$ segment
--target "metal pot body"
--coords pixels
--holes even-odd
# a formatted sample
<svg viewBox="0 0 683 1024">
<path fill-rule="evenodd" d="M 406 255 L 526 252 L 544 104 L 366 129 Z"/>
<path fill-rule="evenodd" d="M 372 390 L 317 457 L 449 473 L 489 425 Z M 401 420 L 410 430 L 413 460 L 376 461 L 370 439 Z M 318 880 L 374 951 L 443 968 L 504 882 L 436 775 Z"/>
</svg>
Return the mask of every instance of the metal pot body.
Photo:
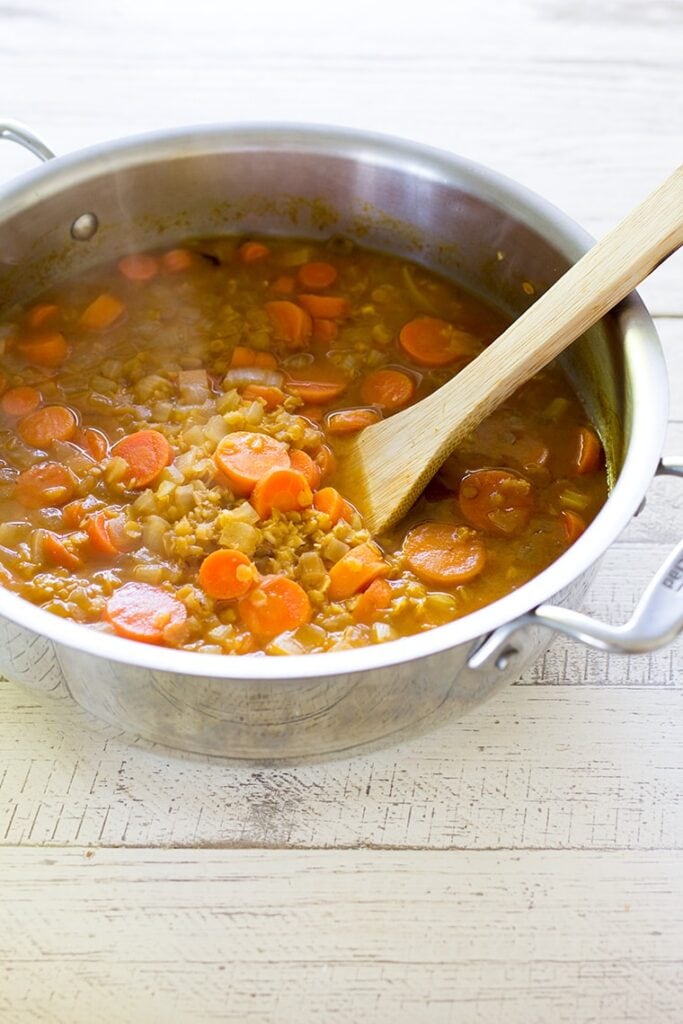
<svg viewBox="0 0 683 1024">
<path fill-rule="evenodd" d="M 146 648 L 60 620 L 6 592 L 0 593 L 0 669 L 12 680 L 58 695 L 67 693 L 95 715 L 150 740 L 180 749 L 233 758 L 268 759 L 319 757 L 350 752 L 433 726 L 483 700 L 543 650 L 549 636 L 533 619 L 532 610 L 547 601 L 576 606 L 585 593 L 598 560 L 640 504 L 657 465 L 666 425 L 666 375 L 660 346 L 647 312 L 635 295 L 570 350 L 563 363 L 605 440 L 613 488 L 607 506 L 571 551 L 515 593 L 462 620 L 418 636 L 363 650 L 281 659 L 224 657 Z M 241 126 L 178 131 L 105 145 L 45 164 L 0 193 L 0 291 L 5 305 L 31 295 L 39 288 L 124 251 L 172 243 L 184 237 L 220 233 L 276 233 L 315 237 L 338 234 L 424 263 L 482 293 L 513 316 L 519 314 L 587 248 L 591 241 L 578 227 L 539 198 L 494 173 L 453 156 L 395 140 L 337 130 L 279 126 Z M 472 655 L 486 638 L 515 624 L 515 653 L 473 666 Z"/>
</svg>

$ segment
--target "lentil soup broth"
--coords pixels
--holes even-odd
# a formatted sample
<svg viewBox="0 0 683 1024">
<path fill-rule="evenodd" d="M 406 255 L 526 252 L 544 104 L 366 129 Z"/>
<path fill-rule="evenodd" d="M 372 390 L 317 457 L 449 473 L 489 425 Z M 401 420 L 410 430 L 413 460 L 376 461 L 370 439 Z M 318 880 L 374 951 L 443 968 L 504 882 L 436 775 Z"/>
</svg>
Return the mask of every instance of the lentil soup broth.
<svg viewBox="0 0 683 1024">
<path fill-rule="evenodd" d="M 349 435 L 427 395 L 458 371 L 507 326 L 500 315 L 472 294 L 416 265 L 343 241 L 223 238 L 201 239 L 172 250 L 133 254 L 52 288 L 29 307 L 9 311 L 0 326 L 4 354 L 0 376 L 0 583 L 33 603 L 64 617 L 132 639 L 202 652 L 287 654 L 324 651 L 381 642 L 432 628 L 467 614 L 520 586 L 562 554 L 598 512 L 608 496 L 601 443 L 558 367 L 547 367 L 486 420 L 447 462 L 400 525 L 379 537 L 370 537 L 358 513 L 335 488 L 335 467 Z"/>
</svg>

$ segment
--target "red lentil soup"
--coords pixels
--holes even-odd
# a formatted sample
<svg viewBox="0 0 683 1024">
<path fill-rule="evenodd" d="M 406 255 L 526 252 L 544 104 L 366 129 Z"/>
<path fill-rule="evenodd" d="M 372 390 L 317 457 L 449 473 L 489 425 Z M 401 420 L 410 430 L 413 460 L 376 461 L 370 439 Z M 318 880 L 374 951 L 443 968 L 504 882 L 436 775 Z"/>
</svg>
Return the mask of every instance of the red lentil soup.
<svg viewBox="0 0 683 1024">
<path fill-rule="evenodd" d="M 578 538 L 607 498 L 601 443 L 558 367 L 545 369 L 482 424 L 450 458 L 398 528 L 371 538 L 358 513 L 335 487 L 335 468 L 348 436 L 420 399 L 455 374 L 503 329 L 506 321 L 478 298 L 416 265 L 335 239 L 323 241 L 222 238 L 197 240 L 171 250 L 133 254 L 52 288 L 29 307 L 7 311 L 0 328 L 4 353 L 0 378 L 0 583 L 51 613 L 137 641 L 211 653 L 300 654 L 383 642 L 450 622 L 510 592 L 545 568 Z"/>
</svg>

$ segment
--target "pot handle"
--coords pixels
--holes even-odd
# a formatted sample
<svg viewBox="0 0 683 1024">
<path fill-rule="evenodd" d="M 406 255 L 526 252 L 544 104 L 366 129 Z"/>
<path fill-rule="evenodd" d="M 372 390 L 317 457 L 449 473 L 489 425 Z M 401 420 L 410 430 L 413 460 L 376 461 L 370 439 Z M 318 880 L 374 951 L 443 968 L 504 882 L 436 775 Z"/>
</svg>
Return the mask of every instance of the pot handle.
<svg viewBox="0 0 683 1024">
<path fill-rule="evenodd" d="M 54 153 L 32 132 L 26 126 L 19 122 L 11 120 L 1 120 L 0 125 L 0 138 L 17 143 L 28 150 L 44 162 L 55 157 Z"/>
<path fill-rule="evenodd" d="M 683 629 L 683 540 L 668 556 L 655 574 L 627 623 L 616 626 L 601 622 L 581 613 L 559 606 L 544 604 L 489 634 L 470 656 L 467 667 L 476 670 L 485 670 L 494 667 L 500 671 L 506 670 L 518 651 L 510 639 L 519 628 L 531 626 L 543 626 L 578 640 L 591 647 L 613 653 L 635 654 L 653 651 L 673 641 Z M 683 477 L 683 457 L 670 456 L 661 459 L 656 474 Z"/>
</svg>

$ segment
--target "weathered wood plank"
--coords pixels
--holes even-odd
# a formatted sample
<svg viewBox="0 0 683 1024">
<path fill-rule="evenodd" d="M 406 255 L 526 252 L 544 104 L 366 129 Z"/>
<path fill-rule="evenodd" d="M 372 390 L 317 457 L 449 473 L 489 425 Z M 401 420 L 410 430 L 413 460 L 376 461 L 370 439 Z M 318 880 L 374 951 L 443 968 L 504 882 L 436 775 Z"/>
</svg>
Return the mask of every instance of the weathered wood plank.
<svg viewBox="0 0 683 1024">
<path fill-rule="evenodd" d="M 11 1024 L 133 1024 L 168 1021 L 274 1022 L 351 1021 L 446 1024 L 573 1024 L 577 1022 L 678 1024 L 683 993 L 683 861 L 681 853 L 627 854 L 528 853 L 522 861 L 514 854 L 223 851 L 188 855 L 183 851 L 54 850 L 46 851 L 0 850 L 0 876 L 4 879 L 3 926 L 0 932 L 0 1016 Z"/>
<path fill-rule="evenodd" d="M 683 690 L 587 687 L 508 687 L 477 711 L 431 734 L 372 755 L 318 765 L 279 768 L 237 767 L 199 757 L 170 757 L 162 750 L 127 745 L 109 727 L 94 725 L 85 713 L 43 697 L 25 696 L 3 684 L 0 697 L 0 844 L 25 847 L 78 844 L 113 846 L 413 847 L 472 849 L 683 849 L 683 746 L 680 742 Z"/>
</svg>

